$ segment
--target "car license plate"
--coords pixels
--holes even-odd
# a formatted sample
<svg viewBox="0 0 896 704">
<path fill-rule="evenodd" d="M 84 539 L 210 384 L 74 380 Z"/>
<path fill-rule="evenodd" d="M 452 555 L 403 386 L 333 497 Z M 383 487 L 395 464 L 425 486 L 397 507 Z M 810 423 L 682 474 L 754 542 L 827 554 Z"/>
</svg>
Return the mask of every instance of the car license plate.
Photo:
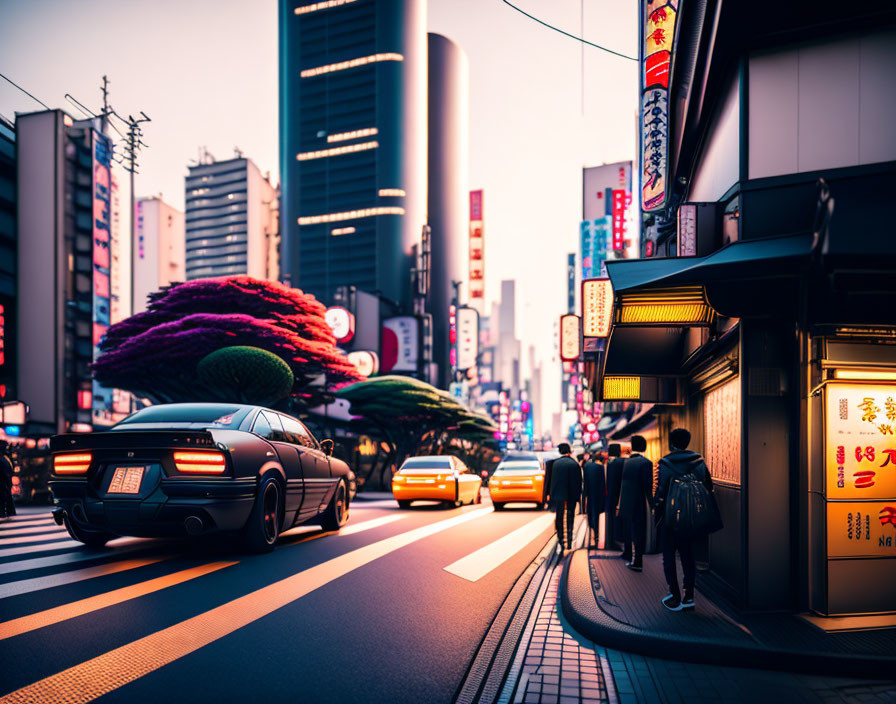
<svg viewBox="0 0 896 704">
<path fill-rule="evenodd" d="M 116 467 L 112 480 L 107 491 L 110 494 L 138 494 L 139 492 L 145 467 L 141 466 L 133 467 Z"/>
</svg>

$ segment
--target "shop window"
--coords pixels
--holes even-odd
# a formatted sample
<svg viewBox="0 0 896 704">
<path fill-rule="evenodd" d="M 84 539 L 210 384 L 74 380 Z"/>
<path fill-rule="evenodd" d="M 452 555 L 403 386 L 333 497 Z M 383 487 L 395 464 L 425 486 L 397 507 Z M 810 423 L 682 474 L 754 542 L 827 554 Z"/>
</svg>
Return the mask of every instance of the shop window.
<svg viewBox="0 0 896 704">
<path fill-rule="evenodd" d="M 741 484 L 741 402 L 740 377 L 735 378 L 708 392 L 704 399 L 704 417 L 705 459 L 714 481 L 737 485 Z"/>
</svg>

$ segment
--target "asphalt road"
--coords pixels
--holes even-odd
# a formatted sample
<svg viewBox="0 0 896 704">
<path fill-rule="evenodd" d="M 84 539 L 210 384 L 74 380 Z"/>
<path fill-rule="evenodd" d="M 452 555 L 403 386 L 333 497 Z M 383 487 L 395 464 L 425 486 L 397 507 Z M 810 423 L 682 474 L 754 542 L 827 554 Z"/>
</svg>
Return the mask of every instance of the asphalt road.
<svg viewBox="0 0 896 704">
<path fill-rule="evenodd" d="M 109 702 L 209 701 L 372 702 L 451 702 L 483 637 L 509 590 L 551 535 L 550 518 L 542 511 L 523 509 L 494 513 L 484 491 L 483 504 L 454 509 L 430 505 L 403 511 L 391 500 L 353 502 L 348 525 L 338 534 L 305 527 L 285 535 L 271 555 L 247 555 L 222 542 L 194 548 L 183 542 L 121 539 L 105 550 L 91 550 L 71 541 L 43 514 L 26 514 L 0 527 L 0 701 L 87 701 L 101 696 Z"/>
</svg>

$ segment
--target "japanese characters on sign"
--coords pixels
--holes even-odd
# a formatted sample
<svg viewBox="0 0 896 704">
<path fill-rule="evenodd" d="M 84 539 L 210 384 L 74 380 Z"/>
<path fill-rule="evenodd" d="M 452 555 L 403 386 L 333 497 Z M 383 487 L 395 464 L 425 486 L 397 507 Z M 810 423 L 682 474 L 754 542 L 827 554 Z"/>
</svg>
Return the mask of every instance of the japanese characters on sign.
<svg viewBox="0 0 896 704">
<path fill-rule="evenodd" d="M 827 550 L 829 558 L 896 556 L 896 500 L 876 502 L 856 502 L 832 501 L 827 503 Z"/>
<path fill-rule="evenodd" d="M 581 320 L 578 315 L 571 314 L 561 315 L 560 324 L 560 352 L 561 360 L 566 361 L 571 361 L 578 360 L 581 354 Z"/>
<path fill-rule="evenodd" d="M 603 278 L 589 279 L 582 282 L 582 315 L 583 333 L 585 337 L 593 337 L 604 338 L 609 335 L 612 318 L 613 302 L 614 298 L 612 285 L 609 279 Z"/>
<path fill-rule="evenodd" d="M 833 383 L 826 388 L 825 427 L 825 491 L 827 499 L 891 499 L 896 506 L 896 384 L 851 384 Z"/>
<path fill-rule="evenodd" d="M 100 355 L 99 345 L 111 322 L 111 241 L 111 173 L 112 143 L 99 132 L 92 132 L 93 164 L 92 202 L 93 224 L 93 246 L 92 339 L 94 360 Z M 113 390 L 93 381 L 91 399 L 93 424 L 112 425 Z"/>
<path fill-rule="evenodd" d="M 667 194 L 667 169 L 669 128 L 668 117 L 668 98 L 669 80 L 678 9 L 680 0 L 645 0 L 644 6 L 642 55 L 643 59 L 641 108 L 641 158 L 642 210 L 649 212 L 658 210 L 665 206 Z"/>
<path fill-rule="evenodd" d="M 484 302 L 485 281 L 484 276 L 484 245 L 483 222 L 483 190 L 470 191 L 469 255 L 469 293 L 471 302 L 480 312 Z"/>
<path fill-rule="evenodd" d="M 457 369 L 464 371 L 476 366 L 479 350 L 479 316 L 476 310 L 470 307 L 463 306 L 456 309 L 456 346 L 457 350 L 456 363 Z"/>
</svg>

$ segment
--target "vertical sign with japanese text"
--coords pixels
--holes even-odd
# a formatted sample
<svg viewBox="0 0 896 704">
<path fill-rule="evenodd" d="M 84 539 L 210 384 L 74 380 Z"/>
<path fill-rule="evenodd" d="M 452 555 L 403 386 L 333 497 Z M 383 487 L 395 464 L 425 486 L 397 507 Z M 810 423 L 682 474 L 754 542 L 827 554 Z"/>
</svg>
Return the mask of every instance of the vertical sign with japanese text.
<svg viewBox="0 0 896 704">
<path fill-rule="evenodd" d="M 584 337 L 604 338 L 609 335 L 612 319 L 614 297 L 612 284 L 609 279 L 599 279 L 586 280 L 582 282 L 582 321 Z"/>
<path fill-rule="evenodd" d="M 109 139 L 94 130 L 92 139 L 93 159 L 92 207 L 93 221 L 93 263 L 92 328 L 93 360 L 100 355 L 99 345 L 111 322 L 111 168 L 112 146 Z M 107 425 L 113 423 L 113 390 L 103 387 L 94 380 L 92 398 L 92 419 L 94 424 Z"/>
<path fill-rule="evenodd" d="M 485 284 L 484 273 L 484 236 L 483 203 L 483 190 L 470 191 L 469 244 L 469 294 L 471 303 L 479 313 L 483 313 Z"/>
</svg>

